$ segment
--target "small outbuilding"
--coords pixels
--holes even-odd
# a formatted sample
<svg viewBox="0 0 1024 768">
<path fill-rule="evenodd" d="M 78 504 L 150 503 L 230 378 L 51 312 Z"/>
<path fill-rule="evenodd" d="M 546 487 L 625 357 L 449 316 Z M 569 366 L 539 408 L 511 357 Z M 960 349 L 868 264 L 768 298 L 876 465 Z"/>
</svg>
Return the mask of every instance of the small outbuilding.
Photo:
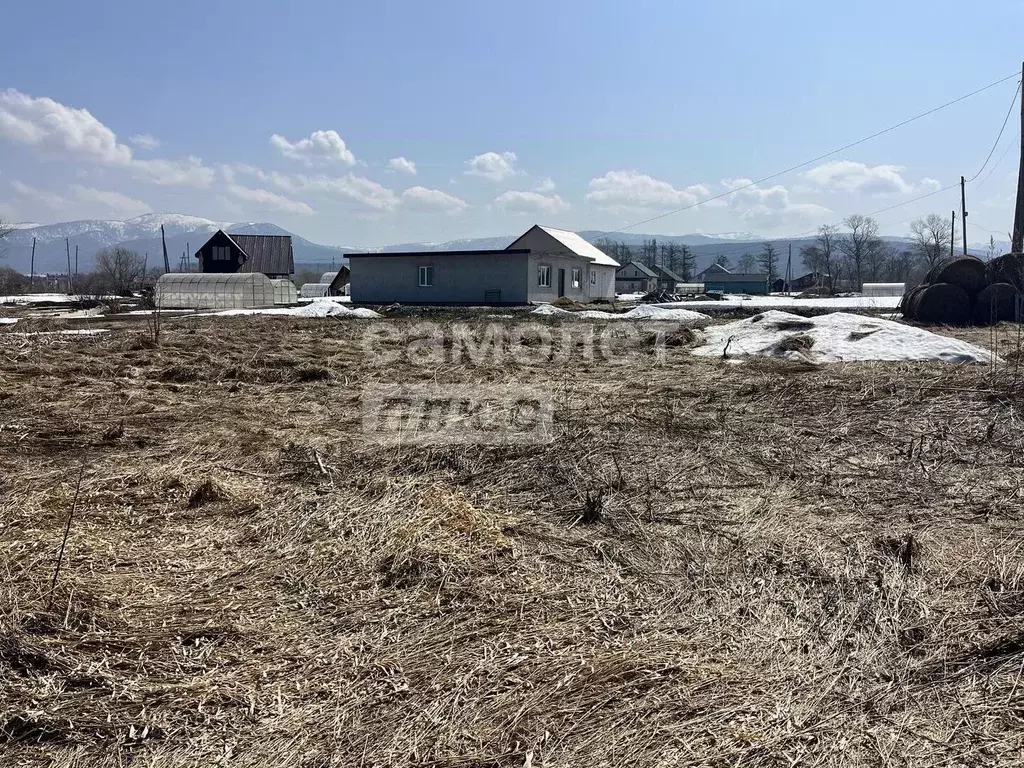
<svg viewBox="0 0 1024 768">
<path fill-rule="evenodd" d="M 199 260 L 201 273 L 261 273 L 270 278 L 290 278 L 295 270 L 291 236 L 236 234 L 229 234 L 219 230 L 195 252 L 195 258 Z"/>
<path fill-rule="evenodd" d="M 704 284 L 706 292 L 717 292 L 739 294 L 746 294 L 767 295 L 769 291 L 768 275 L 764 273 L 709 273 L 705 270 Z"/>
</svg>

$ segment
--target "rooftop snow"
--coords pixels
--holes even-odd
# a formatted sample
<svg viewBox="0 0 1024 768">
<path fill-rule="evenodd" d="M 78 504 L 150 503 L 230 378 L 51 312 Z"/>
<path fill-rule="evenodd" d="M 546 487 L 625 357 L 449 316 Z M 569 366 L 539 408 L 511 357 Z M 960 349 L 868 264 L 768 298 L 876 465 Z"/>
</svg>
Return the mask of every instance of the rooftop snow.
<svg viewBox="0 0 1024 768">
<path fill-rule="evenodd" d="M 575 232 L 539 225 L 538 227 L 575 253 L 591 260 L 595 263 L 610 266 L 619 266 L 618 262 L 587 241 Z"/>
</svg>

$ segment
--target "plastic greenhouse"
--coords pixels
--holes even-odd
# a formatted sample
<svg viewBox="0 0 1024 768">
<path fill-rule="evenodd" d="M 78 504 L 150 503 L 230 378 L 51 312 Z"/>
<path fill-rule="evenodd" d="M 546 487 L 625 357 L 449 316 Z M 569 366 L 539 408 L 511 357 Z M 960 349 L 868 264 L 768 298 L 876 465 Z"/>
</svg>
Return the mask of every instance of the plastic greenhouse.
<svg viewBox="0 0 1024 768">
<path fill-rule="evenodd" d="M 303 298 L 318 298 L 327 296 L 330 288 L 330 282 L 322 282 L 318 283 L 306 283 L 301 286 L 299 295 Z"/>
<path fill-rule="evenodd" d="M 235 309 L 272 307 L 275 302 L 275 287 L 273 281 L 262 273 L 166 273 L 156 281 L 155 296 L 157 306 L 161 308 Z"/>
<path fill-rule="evenodd" d="M 298 297 L 297 291 L 293 281 L 285 278 L 270 279 L 274 287 L 274 303 L 277 305 L 288 305 L 297 303 Z"/>
</svg>

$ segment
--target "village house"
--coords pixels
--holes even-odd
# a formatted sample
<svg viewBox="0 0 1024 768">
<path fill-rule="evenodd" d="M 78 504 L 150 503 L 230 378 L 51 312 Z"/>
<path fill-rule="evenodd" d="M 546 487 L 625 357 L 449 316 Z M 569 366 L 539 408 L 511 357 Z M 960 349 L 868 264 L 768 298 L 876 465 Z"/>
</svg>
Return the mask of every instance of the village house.
<svg viewBox="0 0 1024 768">
<path fill-rule="evenodd" d="M 193 254 L 200 264 L 200 273 L 261 273 L 272 279 L 288 279 L 295 271 L 291 236 L 236 234 L 229 234 L 219 230 Z"/>
<path fill-rule="evenodd" d="M 658 283 L 658 275 L 655 271 L 638 261 L 631 261 L 617 268 L 615 275 L 615 288 L 617 293 L 621 294 L 648 293 L 656 290 Z"/>
<path fill-rule="evenodd" d="M 574 232 L 535 225 L 503 250 L 348 253 L 350 294 L 353 302 L 371 304 L 512 305 L 552 301 L 563 296 L 581 302 L 614 300 L 616 261 Z"/>
</svg>

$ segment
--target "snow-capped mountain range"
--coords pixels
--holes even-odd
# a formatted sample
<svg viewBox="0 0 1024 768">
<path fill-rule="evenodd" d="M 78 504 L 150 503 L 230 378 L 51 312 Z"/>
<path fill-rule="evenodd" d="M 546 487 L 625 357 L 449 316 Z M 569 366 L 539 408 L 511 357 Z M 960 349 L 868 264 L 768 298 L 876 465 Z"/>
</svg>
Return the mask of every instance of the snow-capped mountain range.
<svg viewBox="0 0 1024 768">
<path fill-rule="evenodd" d="M 344 254 L 363 251 L 412 251 L 493 249 L 507 247 L 518 235 L 461 239 L 438 243 L 413 242 L 374 247 L 358 246 L 330 246 L 314 243 L 268 222 L 219 222 L 190 215 L 151 213 L 127 220 L 86 220 L 48 224 L 22 223 L 0 243 L 0 264 L 28 273 L 30 269 L 33 237 L 36 241 L 35 268 L 37 273 L 66 271 L 68 256 L 65 241 L 69 243 L 72 260 L 78 247 L 80 271 L 90 270 L 95 253 L 104 248 L 121 245 L 147 255 L 150 265 L 159 266 L 162 261 L 160 226 L 164 226 L 171 269 L 177 271 L 186 253 L 191 263 L 191 254 L 220 228 L 230 233 L 291 235 L 297 266 L 324 267 L 344 263 Z M 606 237 L 634 246 L 652 238 L 661 243 L 676 243 L 691 246 L 697 258 L 698 268 L 708 266 L 718 253 L 725 253 L 734 261 L 744 252 L 759 253 L 764 239 L 749 233 L 658 235 L 588 230 L 579 232 L 587 240 L 596 241 Z M 795 256 L 812 238 L 798 240 L 774 239 L 778 252 L 785 255 L 791 242 Z M 972 246 L 971 252 L 984 254 L 986 245 Z M 885 238 L 904 247 L 908 241 L 898 238 Z M 998 252 L 1004 252 L 1009 244 L 997 243 Z"/>
</svg>

